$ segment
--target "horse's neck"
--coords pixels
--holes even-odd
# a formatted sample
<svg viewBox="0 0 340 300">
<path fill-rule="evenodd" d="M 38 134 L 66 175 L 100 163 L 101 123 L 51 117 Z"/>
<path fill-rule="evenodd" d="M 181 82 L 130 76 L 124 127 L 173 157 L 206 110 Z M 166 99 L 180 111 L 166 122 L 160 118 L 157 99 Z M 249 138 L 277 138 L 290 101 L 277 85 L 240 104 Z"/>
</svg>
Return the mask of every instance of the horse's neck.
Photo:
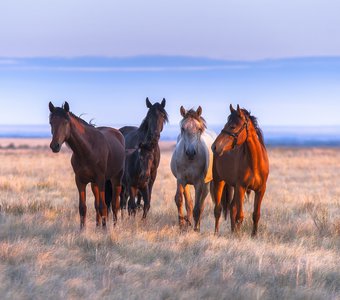
<svg viewBox="0 0 340 300">
<path fill-rule="evenodd" d="M 259 166 L 260 156 L 262 152 L 262 146 L 260 142 L 255 129 L 252 123 L 249 127 L 248 132 L 248 137 L 246 143 L 246 149 L 248 153 L 250 161 L 250 164 L 253 171 L 254 171 L 255 173 Z"/>
<path fill-rule="evenodd" d="M 88 133 L 89 129 L 86 125 L 82 124 L 77 120 L 73 117 L 71 117 L 70 126 L 71 126 L 71 130 L 69 139 L 66 141 L 69 146 L 77 158 L 88 158 L 90 153 L 91 147 L 90 142 L 88 137 Z"/>
</svg>

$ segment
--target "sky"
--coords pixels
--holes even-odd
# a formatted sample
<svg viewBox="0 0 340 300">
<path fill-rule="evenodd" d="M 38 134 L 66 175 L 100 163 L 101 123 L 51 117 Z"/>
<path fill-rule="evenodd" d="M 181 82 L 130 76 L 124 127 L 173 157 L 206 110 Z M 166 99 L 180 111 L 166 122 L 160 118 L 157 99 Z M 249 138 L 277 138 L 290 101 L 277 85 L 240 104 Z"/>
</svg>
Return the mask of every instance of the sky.
<svg viewBox="0 0 340 300">
<path fill-rule="evenodd" d="M 35 0 L 1 0 L 0 5 L 0 101 L 1 105 L 0 124 L 45 124 L 48 116 L 47 105 L 50 100 L 60 104 L 67 99 L 76 114 L 86 113 L 85 118 L 94 118 L 98 124 L 113 123 L 139 123 L 146 111 L 144 102 L 147 95 L 153 101 L 159 101 L 165 96 L 171 123 L 179 122 L 179 106 L 194 107 L 201 105 L 208 121 L 213 124 L 224 123 L 228 112 L 229 102 L 246 107 L 259 117 L 261 124 L 272 126 L 317 126 L 340 125 L 340 119 L 337 114 L 340 107 L 340 70 L 339 66 L 340 48 L 340 1 L 290 1 L 262 0 L 186 1 L 117 1 L 61 0 L 57 1 Z"/>
</svg>

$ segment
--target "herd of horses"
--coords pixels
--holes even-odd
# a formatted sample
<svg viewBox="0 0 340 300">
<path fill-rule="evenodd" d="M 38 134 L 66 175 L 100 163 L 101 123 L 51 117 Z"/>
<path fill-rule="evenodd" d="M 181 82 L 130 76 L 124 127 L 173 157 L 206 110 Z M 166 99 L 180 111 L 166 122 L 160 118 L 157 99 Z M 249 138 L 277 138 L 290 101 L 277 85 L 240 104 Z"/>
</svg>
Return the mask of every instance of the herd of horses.
<svg viewBox="0 0 340 300">
<path fill-rule="evenodd" d="M 207 129 L 206 122 L 202 116 L 202 107 L 187 110 L 181 105 L 180 112 L 182 118 L 176 146 L 171 159 L 171 170 L 177 181 L 175 200 L 178 210 L 179 224 L 181 228 L 194 224 L 194 230 L 199 231 L 205 199 L 209 192 L 215 204 L 214 212 L 215 220 L 215 233 L 219 232 L 219 220 L 222 213 L 226 219 L 229 210 L 232 231 L 238 231 L 244 217 L 243 206 L 245 195 L 255 191 L 252 236 L 257 234 L 261 203 L 266 189 L 266 184 L 269 172 L 269 163 L 261 129 L 258 127 L 257 119 L 246 110 L 238 106 L 235 110 L 230 104 L 230 113 L 227 122 L 218 136 Z M 126 208 L 129 215 L 135 215 L 143 200 L 143 218 L 146 218 L 150 207 L 152 191 L 160 160 L 159 140 L 164 125 L 168 120 L 168 115 L 165 109 L 166 100 L 152 104 L 146 97 L 147 114 L 139 127 L 127 126 L 117 129 L 106 127 L 96 127 L 73 114 L 67 102 L 61 107 L 55 107 L 50 101 L 49 106 L 52 137 L 50 147 L 55 154 L 60 151 L 62 144 L 66 143 L 73 152 L 71 162 L 75 175 L 75 180 L 79 195 L 80 228 L 84 228 L 86 221 L 86 187 L 89 182 L 95 199 L 96 225 L 105 227 L 110 207 L 113 215 L 113 224 L 117 222 L 119 208 L 123 218 L 123 212 Z M 191 197 L 190 184 L 195 187 L 195 205 Z M 183 206 L 185 201 L 186 215 Z"/>
</svg>

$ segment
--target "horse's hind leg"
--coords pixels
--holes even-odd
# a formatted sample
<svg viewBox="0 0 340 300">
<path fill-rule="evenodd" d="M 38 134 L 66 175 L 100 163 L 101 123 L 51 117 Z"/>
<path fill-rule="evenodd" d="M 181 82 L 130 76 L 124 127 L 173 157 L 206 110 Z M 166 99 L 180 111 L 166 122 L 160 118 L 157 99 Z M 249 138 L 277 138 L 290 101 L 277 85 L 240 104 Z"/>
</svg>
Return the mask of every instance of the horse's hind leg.
<svg viewBox="0 0 340 300">
<path fill-rule="evenodd" d="M 78 189 L 79 195 L 79 205 L 80 223 L 80 229 L 82 229 L 85 227 L 86 219 L 86 214 L 87 210 L 86 203 L 86 184 L 83 184 L 76 176 L 76 184 Z"/>
<path fill-rule="evenodd" d="M 112 205 L 113 221 L 113 225 L 116 225 L 118 217 L 118 212 L 120 208 L 120 199 L 122 191 L 122 187 L 120 182 L 115 180 L 111 179 L 111 183 L 113 188 L 112 195 Z"/>
<path fill-rule="evenodd" d="M 183 196 L 184 188 L 182 184 L 177 181 L 177 189 L 175 197 L 175 202 L 177 206 L 178 210 L 179 227 L 180 226 L 181 228 L 184 224 L 183 209 Z"/>
<path fill-rule="evenodd" d="M 140 191 L 138 191 L 137 196 L 137 209 L 140 209 L 141 207 L 141 203 L 142 195 Z M 145 206 L 145 203 L 144 204 Z"/>
<path fill-rule="evenodd" d="M 245 194 L 245 188 L 241 186 L 239 186 L 235 187 L 235 188 L 233 200 L 231 204 L 231 214 L 230 212 L 231 218 L 231 229 L 233 233 L 236 230 L 234 229 L 239 230 L 240 226 L 242 223 L 244 218 L 243 205 Z"/>
<path fill-rule="evenodd" d="M 96 199 L 96 207 L 100 208 L 99 209 L 99 221 L 101 218 L 102 226 L 105 227 L 106 227 L 107 214 L 107 208 L 105 200 L 105 181 L 106 180 L 102 179 L 98 181 L 98 183 L 94 185 L 94 188 L 95 192 L 94 192 Z"/>
<path fill-rule="evenodd" d="M 189 226 L 191 226 L 193 214 L 193 202 L 190 191 L 190 186 L 188 185 L 187 184 L 184 188 L 184 193 L 185 203 L 187 214 L 187 215 L 185 218 L 185 219 Z"/>
<path fill-rule="evenodd" d="M 99 226 L 100 224 L 100 218 L 101 220 L 99 209 L 99 200 L 100 202 L 99 195 L 99 189 L 97 184 L 91 183 L 91 187 L 95 200 L 96 219 L 96 226 Z"/>
<path fill-rule="evenodd" d="M 203 182 L 197 185 L 195 185 L 195 198 L 194 217 L 195 223 L 194 230 L 199 232 L 200 230 L 200 222 L 202 213 L 204 209 L 204 201 L 208 193 L 208 184 Z"/>
<path fill-rule="evenodd" d="M 255 194 L 254 206 L 253 219 L 253 225 L 252 236 L 256 236 L 258 228 L 258 224 L 260 217 L 260 213 L 261 203 L 266 189 L 265 185 L 260 191 L 256 191 Z"/>
</svg>

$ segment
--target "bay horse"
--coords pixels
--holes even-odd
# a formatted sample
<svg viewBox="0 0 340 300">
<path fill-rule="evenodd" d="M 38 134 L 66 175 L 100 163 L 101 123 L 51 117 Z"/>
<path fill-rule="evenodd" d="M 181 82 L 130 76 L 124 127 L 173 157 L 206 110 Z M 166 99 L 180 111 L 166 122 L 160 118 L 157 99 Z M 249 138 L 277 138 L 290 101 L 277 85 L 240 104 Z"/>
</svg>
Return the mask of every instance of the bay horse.
<svg viewBox="0 0 340 300">
<path fill-rule="evenodd" d="M 266 184 L 269 173 L 269 162 L 262 132 L 258 125 L 257 119 L 253 116 L 245 109 L 240 109 L 238 104 L 236 110 L 230 104 L 230 113 L 227 122 L 213 144 L 212 149 L 214 154 L 213 173 L 213 198 L 215 202 L 215 207 L 214 211 L 215 219 L 215 233 L 219 232 L 219 221 L 222 209 L 221 202 L 225 209 L 230 207 L 231 229 L 233 231 L 238 230 L 244 218 L 243 207 L 245 193 L 252 189 L 255 193 L 252 236 L 257 235 L 260 213 L 261 203 L 266 190 Z M 234 193 L 231 192 L 233 187 Z"/>
<path fill-rule="evenodd" d="M 86 185 L 90 183 L 95 198 L 96 220 L 96 225 L 99 226 L 101 221 L 103 227 L 106 227 L 107 211 L 107 206 L 105 202 L 105 183 L 108 179 L 113 186 L 112 201 L 113 222 L 116 223 L 119 206 L 119 200 L 124 169 L 125 153 L 125 143 L 123 135 L 116 129 L 108 127 L 94 127 L 72 113 L 67 102 L 61 107 L 56 107 L 49 101 L 50 116 L 49 120 L 51 127 L 52 139 L 50 147 L 54 153 L 58 153 L 64 141 L 70 147 L 73 152 L 71 162 L 75 175 L 75 180 L 79 195 L 79 203 L 80 225 L 81 230 L 85 226 L 87 209 L 86 202 Z"/>
<path fill-rule="evenodd" d="M 146 98 L 146 107 L 149 109 L 146 116 L 139 127 L 131 126 L 125 126 L 119 129 L 124 136 L 125 140 L 125 145 L 126 149 L 136 149 L 140 143 L 152 145 L 153 149 L 153 159 L 151 169 L 150 177 L 148 185 L 149 187 L 149 197 L 148 206 L 144 212 L 143 217 L 145 218 L 150 207 L 151 198 L 153 185 L 157 175 L 157 170 L 159 165 L 160 159 L 160 149 L 158 144 L 163 127 L 166 122 L 168 122 L 168 115 L 165 109 L 166 101 L 163 97 L 161 103 L 155 102 L 157 103 L 152 104 L 148 98 Z"/>
<path fill-rule="evenodd" d="M 148 144 L 140 143 L 137 149 L 126 150 L 127 152 L 125 164 L 125 170 L 123 178 L 123 182 L 124 190 L 121 194 L 121 207 L 124 208 L 126 207 L 127 196 L 129 196 L 128 207 L 128 211 L 129 215 L 136 215 L 136 204 L 135 199 L 138 192 L 140 192 L 144 202 L 143 211 L 143 218 L 146 218 L 147 212 L 150 207 L 149 199 L 150 201 L 149 183 L 151 175 L 151 171 L 153 162 L 153 156 L 154 148 L 152 144 Z"/>
<path fill-rule="evenodd" d="M 178 209 L 179 226 L 182 227 L 186 224 L 190 225 L 193 214 L 195 223 L 194 228 L 195 231 L 200 231 L 200 225 L 201 217 L 204 207 L 204 201 L 209 192 L 209 187 L 212 177 L 213 154 L 211 150 L 211 145 L 216 137 L 215 133 L 206 130 L 206 123 L 202 115 L 202 109 L 200 105 L 197 110 L 191 109 L 186 111 L 182 105 L 180 111 L 183 118 L 180 123 L 181 132 L 177 139 L 177 143 L 172 156 L 171 163 L 171 170 L 177 181 L 177 189 L 175 197 L 175 201 Z M 195 190 L 195 202 L 194 211 L 190 190 L 190 185 L 193 185 Z M 183 215 L 183 195 L 184 195 L 187 214 L 186 218 Z"/>
</svg>

